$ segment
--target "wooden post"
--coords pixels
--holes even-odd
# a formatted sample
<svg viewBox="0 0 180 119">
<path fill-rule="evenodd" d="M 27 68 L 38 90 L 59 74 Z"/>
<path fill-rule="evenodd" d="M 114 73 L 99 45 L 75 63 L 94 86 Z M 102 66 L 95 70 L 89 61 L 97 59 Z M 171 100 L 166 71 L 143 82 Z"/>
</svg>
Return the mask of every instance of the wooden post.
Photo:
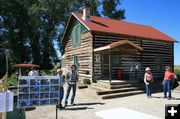
<svg viewBox="0 0 180 119">
<path fill-rule="evenodd" d="M 137 67 L 136 69 L 137 63 L 137 53 L 135 51 L 135 63 L 136 61 L 135 68 L 135 80 L 137 80 Z"/>
<path fill-rule="evenodd" d="M 111 53 L 109 49 L 109 82 L 111 82 L 111 77 L 112 79 L 111 72 L 112 74 L 111 67 Z"/>
<path fill-rule="evenodd" d="M 58 108 L 56 104 L 55 108 L 56 106 L 56 119 L 58 119 Z"/>
<path fill-rule="evenodd" d="M 21 76 L 21 67 L 19 67 L 19 76 Z"/>
</svg>

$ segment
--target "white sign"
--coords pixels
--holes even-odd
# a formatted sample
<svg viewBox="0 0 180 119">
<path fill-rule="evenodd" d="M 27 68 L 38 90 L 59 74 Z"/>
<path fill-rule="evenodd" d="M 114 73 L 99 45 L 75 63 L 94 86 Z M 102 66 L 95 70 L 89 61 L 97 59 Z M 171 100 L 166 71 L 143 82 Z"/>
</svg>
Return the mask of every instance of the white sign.
<svg viewBox="0 0 180 119">
<path fill-rule="evenodd" d="M 6 112 L 13 111 L 13 92 L 8 92 L 10 91 L 6 92 L 0 92 L 0 103 L 1 101 L 0 106 L 0 112 Z"/>
<path fill-rule="evenodd" d="M 111 109 L 102 111 L 96 112 L 96 115 L 102 118 L 103 119 L 121 119 L 119 118 L 124 119 L 161 119 L 157 117 L 152 115 L 147 114 L 137 111 L 126 108 L 114 108 L 116 109 Z"/>
<path fill-rule="evenodd" d="M 58 76 L 20 76 L 18 82 L 19 80 L 18 89 L 18 108 L 25 108 L 33 106 L 53 105 L 60 103 L 59 102 L 60 82 L 60 77 Z"/>
</svg>

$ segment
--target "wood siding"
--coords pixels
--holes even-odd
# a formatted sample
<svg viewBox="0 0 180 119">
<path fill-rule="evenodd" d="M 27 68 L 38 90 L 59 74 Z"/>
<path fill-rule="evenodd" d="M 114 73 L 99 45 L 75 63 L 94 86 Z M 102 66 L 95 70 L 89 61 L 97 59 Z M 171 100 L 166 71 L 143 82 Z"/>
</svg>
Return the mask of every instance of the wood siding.
<svg viewBox="0 0 180 119">
<path fill-rule="evenodd" d="M 93 45 L 92 41 L 92 37 L 91 33 L 86 31 L 86 32 L 81 33 L 80 45 L 76 46 L 78 47 L 73 47 L 72 44 L 72 40 L 70 39 L 66 39 L 68 40 L 66 46 L 65 46 L 66 62 L 66 66 L 69 65 L 71 65 L 73 62 L 73 57 L 75 54 L 78 58 L 78 61 L 79 65 L 78 70 L 79 78 L 80 80 L 85 78 L 87 77 L 91 79 L 92 79 L 92 73 L 93 75 L 92 71 L 93 67 L 92 60 L 93 54 L 92 43 Z M 86 73 L 90 72 L 89 73 L 89 74 Z"/>
<path fill-rule="evenodd" d="M 162 79 L 164 74 L 166 64 L 172 67 L 173 69 L 174 61 L 174 45 L 172 42 L 168 42 L 156 40 L 147 39 L 125 36 L 121 35 L 109 34 L 100 33 L 96 32 L 93 37 L 94 39 L 94 45 L 93 43 L 94 48 L 95 48 L 106 45 L 110 43 L 115 42 L 121 40 L 127 39 L 142 47 L 144 50 L 143 52 L 139 52 L 136 54 L 132 54 L 124 55 L 126 54 L 121 55 L 121 66 L 119 67 L 112 67 L 112 77 L 115 77 L 115 72 L 117 68 L 121 68 L 124 70 L 125 74 L 129 75 L 129 79 L 135 79 L 135 70 L 131 71 L 130 72 L 130 68 L 136 64 L 138 64 L 139 68 L 137 71 L 137 79 L 141 79 L 142 80 L 144 75 L 145 69 L 148 66 L 152 68 L 152 72 L 155 79 Z M 102 65 L 99 61 L 99 63 L 94 62 L 94 78 L 97 79 L 102 79 Z M 161 57 L 162 61 L 162 68 L 158 69 L 157 68 L 156 57 Z"/>
</svg>

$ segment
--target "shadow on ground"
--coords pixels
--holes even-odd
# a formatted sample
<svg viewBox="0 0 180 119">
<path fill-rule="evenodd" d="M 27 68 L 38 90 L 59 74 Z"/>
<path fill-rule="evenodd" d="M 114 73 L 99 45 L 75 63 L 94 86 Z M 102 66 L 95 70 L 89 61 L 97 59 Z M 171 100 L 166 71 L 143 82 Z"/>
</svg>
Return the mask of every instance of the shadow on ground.
<svg viewBox="0 0 180 119">
<path fill-rule="evenodd" d="M 104 105 L 106 103 L 96 102 L 94 103 L 77 103 L 76 106 L 87 105 L 99 105 L 97 104 L 101 105 Z"/>
<path fill-rule="evenodd" d="M 25 111 L 32 111 L 36 109 L 36 107 L 28 107 L 30 108 L 25 108 Z"/>
<path fill-rule="evenodd" d="M 168 99 L 163 97 L 158 96 L 152 96 L 152 98 L 163 99 Z M 180 98 L 173 97 L 169 100 L 180 100 Z"/>
<path fill-rule="evenodd" d="M 66 110 L 75 111 L 82 110 L 93 109 L 95 108 L 85 107 L 68 107 L 63 110 Z"/>
<path fill-rule="evenodd" d="M 69 110 L 73 111 L 82 110 L 91 109 L 95 109 L 91 107 L 87 107 L 87 106 L 94 105 L 103 105 L 106 103 L 97 102 L 93 102 L 95 103 L 77 103 L 74 105 L 69 105 L 64 109 L 62 110 Z M 81 106 L 81 107 L 80 108 L 80 106 Z"/>
</svg>

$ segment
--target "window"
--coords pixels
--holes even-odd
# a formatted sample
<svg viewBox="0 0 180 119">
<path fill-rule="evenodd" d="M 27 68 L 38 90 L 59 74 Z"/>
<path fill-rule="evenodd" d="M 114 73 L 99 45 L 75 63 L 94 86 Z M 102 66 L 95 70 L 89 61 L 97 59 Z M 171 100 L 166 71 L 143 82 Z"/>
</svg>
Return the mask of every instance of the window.
<svg viewBox="0 0 180 119">
<path fill-rule="evenodd" d="M 75 47 L 79 45 L 80 44 L 81 32 L 81 25 L 79 24 L 75 26 L 74 27 L 72 31 L 72 43 L 73 47 Z"/>
<path fill-rule="evenodd" d="M 162 56 L 158 55 L 156 56 L 155 57 L 155 69 L 158 70 L 162 70 Z"/>
<path fill-rule="evenodd" d="M 113 66 L 119 66 L 121 63 L 121 58 L 120 54 L 112 54 L 112 59 L 111 57 L 112 61 L 111 61 Z"/>
<path fill-rule="evenodd" d="M 99 54 L 95 54 L 94 57 L 94 62 L 96 63 L 100 63 L 101 61 L 100 62 L 101 58 L 101 55 Z"/>
</svg>

